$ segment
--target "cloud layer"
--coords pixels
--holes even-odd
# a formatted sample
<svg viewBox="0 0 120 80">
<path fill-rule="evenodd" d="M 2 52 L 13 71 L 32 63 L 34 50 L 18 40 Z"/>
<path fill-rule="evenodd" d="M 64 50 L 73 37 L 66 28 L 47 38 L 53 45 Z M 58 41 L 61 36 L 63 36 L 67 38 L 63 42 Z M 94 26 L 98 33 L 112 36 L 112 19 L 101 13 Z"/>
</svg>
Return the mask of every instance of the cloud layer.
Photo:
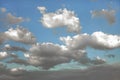
<svg viewBox="0 0 120 80">
<path fill-rule="evenodd" d="M 120 65 L 114 64 L 114 67 L 113 65 L 99 66 L 90 68 L 83 70 L 70 70 L 54 71 L 25 71 L 25 70 L 21 68 L 5 69 L 6 68 L 2 66 L 4 65 L 0 65 L 0 69 L 4 70 L 2 71 L 4 72 L 0 72 L 1 76 L 0 74 L 0 79 L 3 80 L 41 80 L 39 79 L 44 80 L 119 80 L 120 78 Z"/>
</svg>

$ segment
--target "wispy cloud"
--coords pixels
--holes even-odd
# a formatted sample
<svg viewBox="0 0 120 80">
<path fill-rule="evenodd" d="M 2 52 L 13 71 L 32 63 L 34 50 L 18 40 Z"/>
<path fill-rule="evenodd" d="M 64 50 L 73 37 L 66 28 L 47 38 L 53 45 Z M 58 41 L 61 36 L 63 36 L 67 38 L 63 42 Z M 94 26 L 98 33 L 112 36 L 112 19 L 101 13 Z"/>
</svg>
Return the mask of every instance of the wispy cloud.
<svg viewBox="0 0 120 80">
<path fill-rule="evenodd" d="M 91 11 L 92 17 L 94 18 L 98 17 L 102 17 L 106 19 L 109 23 L 110 24 L 112 24 L 116 22 L 116 18 L 115 17 L 116 11 L 115 10 L 111 10 L 103 9 L 101 10 L 95 10 Z"/>
</svg>

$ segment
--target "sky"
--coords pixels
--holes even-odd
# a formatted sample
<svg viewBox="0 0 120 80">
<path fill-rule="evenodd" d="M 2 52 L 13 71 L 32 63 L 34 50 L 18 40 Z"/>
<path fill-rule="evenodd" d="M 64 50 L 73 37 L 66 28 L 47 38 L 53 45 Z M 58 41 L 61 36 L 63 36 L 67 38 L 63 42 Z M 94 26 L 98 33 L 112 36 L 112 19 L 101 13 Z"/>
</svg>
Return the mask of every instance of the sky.
<svg viewBox="0 0 120 80">
<path fill-rule="evenodd" d="M 79 79 L 86 80 L 98 80 L 97 77 L 101 80 L 119 80 L 120 78 L 120 38 L 120 1 L 118 0 L 60 0 L 5 0 L 0 0 L 0 79 L 15 80 L 49 80 L 81 80 Z M 112 75 L 112 77 L 107 75 Z"/>
</svg>

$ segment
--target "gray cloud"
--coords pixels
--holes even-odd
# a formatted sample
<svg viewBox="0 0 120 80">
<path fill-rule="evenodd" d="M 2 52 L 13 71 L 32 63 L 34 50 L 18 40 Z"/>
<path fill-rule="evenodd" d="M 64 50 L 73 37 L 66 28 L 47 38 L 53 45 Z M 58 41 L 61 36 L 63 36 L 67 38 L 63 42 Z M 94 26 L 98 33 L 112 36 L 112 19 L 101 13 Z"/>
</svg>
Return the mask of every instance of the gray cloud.
<svg viewBox="0 0 120 80">
<path fill-rule="evenodd" d="M 6 8 L 0 8 L 0 14 L 1 12 L 0 17 L 0 23 L 2 23 L 4 27 L 5 26 L 7 25 L 7 26 L 21 23 L 29 20 L 27 18 L 25 19 L 26 18 L 16 16 L 9 12 L 8 13 Z"/>
<path fill-rule="evenodd" d="M 110 24 L 112 24 L 116 22 L 115 13 L 117 12 L 115 10 L 111 10 L 104 9 L 100 10 L 96 10 L 92 11 L 91 12 L 93 18 L 96 17 L 102 17 L 106 19 L 109 23 Z"/>
<path fill-rule="evenodd" d="M 11 46 L 8 44 L 7 43 L 3 49 L 2 47 L 2 50 L 7 51 L 19 51 L 26 52 L 28 51 L 24 48 L 16 46 Z"/>
<path fill-rule="evenodd" d="M 72 60 L 73 60 L 85 65 L 92 64 L 94 65 L 103 64 L 107 62 L 103 60 L 105 59 L 102 59 L 98 57 L 96 59 L 92 60 L 89 58 L 85 50 L 72 50 L 65 47 L 66 46 L 50 43 L 43 43 L 41 44 L 36 44 L 31 47 L 28 53 L 27 53 L 23 55 L 27 58 L 27 62 L 31 65 L 41 67 L 45 69 L 48 69 L 53 67 L 59 64 L 64 63 L 68 63 Z"/>
<path fill-rule="evenodd" d="M 73 69 L 75 70 L 69 70 L 53 71 L 33 71 L 27 72 L 20 68 L 15 69 L 17 68 L 15 68 L 11 70 L 8 70 L 13 72 L 6 73 L 5 72 L 3 77 L 0 77 L 1 80 L 119 80 L 120 78 L 120 65 L 113 64 L 113 65 L 100 66 L 92 67 L 84 70 L 76 69 L 78 70 Z M 0 76 L 2 76 L 1 74 Z M 8 78 L 9 77 L 11 78 Z"/>
<path fill-rule="evenodd" d="M 7 63 L 14 63 L 22 65 L 29 65 L 29 64 L 26 60 L 22 59 L 20 59 L 17 57 L 15 58 L 14 58 L 11 60 L 7 61 Z"/>
<path fill-rule="evenodd" d="M 25 54 L 25 57 L 28 58 L 28 62 L 32 65 L 36 66 L 40 66 L 46 69 L 48 69 L 58 64 L 64 63 L 68 63 L 69 62 L 73 59 L 76 61 L 81 61 L 81 63 L 83 59 L 86 60 L 84 59 L 88 56 L 86 56 L 86 52 L 83 50 L 77 50 L 71 51 L 73 50 L 68 50 L 65 46 L 57 45 L 59 44 L 47 43 L 43 43 L 41 44 L 37 44 L 32 46 L 27 54 Z M 85 64 L 85 61 L 84 62 Z"/>
</svg>

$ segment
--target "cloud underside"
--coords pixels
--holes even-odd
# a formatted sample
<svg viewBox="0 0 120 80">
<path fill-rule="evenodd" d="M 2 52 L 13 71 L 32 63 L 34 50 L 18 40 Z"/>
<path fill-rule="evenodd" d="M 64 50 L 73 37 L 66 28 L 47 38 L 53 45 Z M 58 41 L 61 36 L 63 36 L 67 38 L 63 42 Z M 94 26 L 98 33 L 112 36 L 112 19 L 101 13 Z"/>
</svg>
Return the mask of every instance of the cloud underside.
<svg viewBox="0 0 120 80">
<path fill-rule="evenodd" d="M 26 71 L 21 68 L 16 68 L 12 69 L 8 70 L 10 69 L 5 69 L 5 66 L 1 65 L 0 66 L 0 70 L 3 70 L 0 73 L 0 80 L 41 80 L 39 79 L 44 80 L 49 80 L 47 79 L 52 80 L 119 80 L 120 78 L 120 68 L 119 68 L 120 66 L 116 64 L 114 66 L 112 65 L 108 65 L 104 66 L 94 67 L 83 70 L 70 70 L 54 71 L 29 71 L 31 72 L 27 71 Z"/>
</svg>

